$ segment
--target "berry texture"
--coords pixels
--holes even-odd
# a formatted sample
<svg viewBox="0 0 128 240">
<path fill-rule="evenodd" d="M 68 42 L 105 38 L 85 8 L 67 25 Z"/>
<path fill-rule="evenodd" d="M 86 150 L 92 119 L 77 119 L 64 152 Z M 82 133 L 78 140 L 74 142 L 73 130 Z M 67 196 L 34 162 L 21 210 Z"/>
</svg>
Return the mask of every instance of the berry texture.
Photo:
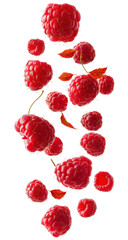
<svg viewBox="0 0 128 240">
<path fill-rule="evenodd" d="M 46 200 L 48 196 L 48 192 L 45 186 L 42 182 L 38 180 L 35 180 L 31 182 L 27 185 L 26 189 L 26 193 L 27 195 L 32 201 L 37 202 L 42 202 Z"/>
<path fill-rule="evenodd" d="M 28 52 L 33 55 L 37 56 L 42 54 L 43 53 L 45 49 L 45 45 L 43 40 L 37 39 L 32 39 L 30 40 L 29 40 L 27 48 L 28 48 Z"/>
<path fill-rule="evenodd" d="M 50 233 L 55 237 L 59 237 L 59 236 L 64 234 L 70 229 L 72 221 L 69 208 L 65 206 L 60 206 L 56 205 L 52 207 L 46 212 L 46 213 L 42 219 L 41 223 L 45 226 Z"/>
<path fill-rule="evenodd" d="M 94 60 L 95 56 L 95 51 L 93 47 L 90 43 L 86 42 L 81 42 L 75 46 L 74 47 L 73 49 L 76 51 L 73 57 L 74 61 L 77 63 L 81 64 L 81 60 L 82 62 L 82 64 L 86 64 L 92 62 Z"/>
<path fill-rule="evenodd" d="M 89 181 L 89 176 L 90 178 L 92 168 L 91 166 L 92 162 L 87 158 L 83 156 L 79 157 L 75 157 L 66 161 L 63 162 L 57 165 L 55 169 L 55 173 L 58 181 L 62 183 L 64 186 L 69 187 L 73 189 L 80 189 L 84 188 L 88 185 Z"/>
<path fill-rule="evenodd" d="M 31 90 L 35 91 L 40 89 L 46 85 L 51 79 L 53 74 L 51 66 L 49 65 L 45 62 L 41 62 L 37 60 L 35 61 L 29 60 L 26 65 L 24 72 L 25 82 L 26 86 L 28 86 Z"/>
<path fill-rule="evenodd" d="M 109 94 L 113 91 L 114 87 L 114 81 L 112 77 L 105 75 L 103 77 L 99 79 L 100 93 L 105 94 Z"/>
<path fill-rule="evenodd" d="M 46 102 L 50 110 L 54 111 L 55 112 L 61 111 L 60 112 L 67 110 L 65 109 L 67 109 L 68 99 L 65 95 L 59 92 L 55 91 L 54 92 L 50 92 L 47 96 L 46 98 Z"/>
<path fill-rule="evenodd" d="M 71 101 L 74 105 L 82 106 L 87 104 L 91 102 L 96 97 L 99 92 L 99 86 L 98 81 L 89 74 L 87 75 L 83 75 L 75 77 L 71 82 L 69 86 L 68 93 L 69 91 L 69 97 Z"/>
<path fill-rule="evenodd" d="M 112 176 L 107 172 L 100 172 L 96 174 L 94 178 L 94 185 L 96 189 L 100 191 L 107 192 L 112 190 L 114 184 L 114 180 Z"/>
<path fill-rule="evenodd" d="M 81 121 L 82 126 L 86 128 L 88 130 L 95 131 L 99 129 L 100 127 L 101 129 L 102 123 L 102 117 L 100 113 L 95 111 L 87 113 L 82 116 Z"/>
<path fill-rule="evenodd" d="M 40 151 L 46 150 L 45 149 L 45 148 L 50 146 L 53 142 L 55 137 L 55 130 L 53 126 L 46 120 L 37 116 L 33 115 L 24 115 L 16 122 L 15 127 L 16 131 L 19 132 L 22 137 L 23 140 L 24 138 L 26 148 L 31 152 Z"/>
<path fill-rule="evenodd" d="M 45 34 L 49 37 L 51 41 L 59 41 L 68 42 L 73 41 L 77 34 L 79 29 L 80 15 L 80 14 L 75 7 L 66 3 L 67 4 L 48 4 L 48 5 L 41 19 Z"/>
<path fill-rule="evenodd" d="M 87 153 L 93 156 L 98 156 L 104 153 L 105 147 L 106 142 L 104 137 L 99 134 L 93 133 L 87 133 L 89 134 L 85 134 L 82 138 L 80 143 L 83 148 L 87 151 Z"/>
<path fill-rule="evenodd" d="M 59 155 L 63 150 L 63 143 L 60 138 L 56 137 L 55 136 L 54 143 L 53 141 L 52 145 L 50 145 L 47 149 L 46 147 L 45 153 L 50 156 L 52 156 Z"/>
<path fill-rule="evenodd" d="M 79 213 L 81 217 L 86 217 L 84 218 L 89 217 L 90 217 L 94 215 L 96 211 L 97 207 L 95 201 L 91 199 L 81 199 L 78 204 L 77 210 Z"/>
</svg>

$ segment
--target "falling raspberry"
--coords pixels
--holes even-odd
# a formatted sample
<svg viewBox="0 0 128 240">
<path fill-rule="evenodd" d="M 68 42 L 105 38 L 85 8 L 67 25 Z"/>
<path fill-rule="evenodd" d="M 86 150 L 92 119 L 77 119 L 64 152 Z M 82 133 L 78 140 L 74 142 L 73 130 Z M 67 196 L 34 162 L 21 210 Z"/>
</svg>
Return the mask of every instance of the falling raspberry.
<svg viewBox="0 0 128 240">
<path fill-rule="evenodd" d="M 60 112 L 67 110 L 65 109 L 67 109 L 68 99 L 69 98 L 65 97 L 67 96 L 59 92 L 55 91 L 54 92 L 50 92 L 47 96 L 46 98 L 46 102 L 50 110 L 54 111 L 55 112 L 61 111 Z"/>
<path fill-rule="evenodd" d="M 63 150 L 63 143 L 60 138 L 56 137 L 55 136 L 54 142 L 51 144 L 53 145 L 51 145 L 47 148 L 45 149 L 45 153 L 50 156 L 55 156 L 60 154 Z"/>
<path fill-rule="evenodd" d="M 114 180 L 112 176 L 107 172 L 100 172 L 96 174 L 94 180 L 94 185 L 96 189 L 100 191 L 107 192 L 112 190 L 114 184 Z"/>
<path fill-rule="evenodd" d="M 74 54 L 73 58 L 75 62 L 81 64 L 82 61 L 82 64 L 86 64 L 92 62 L 94 60 L 95 56 L 95 51 L 93 47 L 90 43 L 86 42 L 81 42 L 75 46 L 74 47 L 73 49 L 75 50 L 75 54 Z"/>
<path fill-rule="evenodd" d="M 114 81 L 112 77 L 105 75 L 101 78 L 100 77 L 99 83 L 100 89 L 100 93 L 105 94 L 109 94 L 113 91 L 114 87 Z"/>
<path fill-rule="evenodd" d="M 42 202 L 46 200 L 48 196 L 48 192 L 45 185 L 40 181 L 38 180 L 34 180 L 28 184 L 26 188 L 26 193 L 27 195 L 32 201 L 37 202 Z"/>
<path fill-rule="evenodd" d="M 42 54 L 44 52 L 45 48 L 45 44 L 43 40 L 37 39 L 32 39 L 30 40 L 29 40 L 27 48 L 28 48 L 28 52 L 33 55 L 37 56 Z"/>
<path fill-rule="evenodd" d="M 86 128 L 88 130 L 95 131 L 99 129 L 100 127 L 101 129 L 102 123 L 102 117 L 100 113 L 95 111 L 87 113 L 82 116 L 81 121 L 82 126 Z"/>
<path fill-rule="evenodd" d="M 79 211 L 80 216 L 86 218 L 86 217 L 90 217 L 94 215 L 96 211 L 97 207 L 95 201 L 91 199 L 81 199 L 78 204 L 77 209 L 78 213 Z"/>
</svg>

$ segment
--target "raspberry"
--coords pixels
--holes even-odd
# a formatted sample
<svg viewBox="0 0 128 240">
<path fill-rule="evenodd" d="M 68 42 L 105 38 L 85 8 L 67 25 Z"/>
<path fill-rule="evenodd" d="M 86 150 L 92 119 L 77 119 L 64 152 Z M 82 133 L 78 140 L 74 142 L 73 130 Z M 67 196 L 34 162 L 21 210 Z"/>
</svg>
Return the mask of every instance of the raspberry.
<svg viewBox="0 0 128 240">
<path fill-rule="evenodd" d="M 51 41 L 61 41 L 66 42 L 73 41 L 74 39 L 77 35 L 79 28 L 80 14 L 75 7 L 66 3 L 67 4 L 48 4 L 48 5 L 41 19 L 45 34 L 49 37 Z"/>
<path fill-rule="evenodd" d="M 84 127 L 88 130 L 92 130 L 95 131 L 99 129 L 100 127 L 101 129 L 102 123 L 102 117 L 100 113 L 95 111 L 91 112 L 90 112 L 83 115 L 81 119 L 81 123 L 83 126 Z"/>
<path fill-rule="evenodd" d="M 63 162 L 57 165 L 55 169 L 55 173 L 58 181 L 62 183 L 64 186 L 69 187 L 73 189 L 80 189 L 84 188 L 88 185 L 89 181 L 89 176 L 90 178 L 92 168 L 91 166 L 92 162 L 87 158 L 83 156 L 79 157 L 75 157 L 66 161 Z"/>
<path fill-rule="evenodd" d="M 89 217 L 94 215 L 96 211 L 97 206 L 96 205 L 95 201 L 91 199 L 81 199 L 78 204 L 78 205 L 77 209 L 81 217 Z"/>
<path fill-rule="evenodd" d="M 96 174 L 94 180 L 94 185 L 97 190 L 105 192 L 111 191 L 112 187 L 113 189 L 114 180 L 112 176 L 107 172 L 100 172 Z"/>
<path fill-rule="evenodd" d="M 69 90 L 69 95 L 71 102 L 75 105 L 82 106 L 87 104 L 93 100 L 97 95 L 99 92 L 99 88 L 98 81 L 89 74 L 87 75 L 83 75 L 75 77 L 71 82 L 69 86 L 68 92 Z"/>
<path fill-rule="evenodd" d="M 65 206 L 60 206 L 56 205 L 52 207 L 46 212 L 46 213 L 42 219 L 41 224 L 45 226 L 50 233 L 55 237 L 59 237 L 59 236 L 64 234 L 70 229 L 72 221 L 69 208 Z"/>
<path fill-rule="evenodd" d="M 99 79 L 99 81 L 100 93 L 105 94 L 109 94 L 113 91 L 114 87 L 114 81 L 112 77 L 105 75 L 103 77 Z"/>
<path fill-rule="evenodd" d="M 103 154 L 103 153 L 105 149 L 105 144 L 106 142 L 104 137 L 99 134 L 93 133 L 87 133 L 89 134 L 85 134 L 82 138 L 80 143 L 83 148 L 87 151 L 87 153 L 93 156 L 98 156 L 102 154 Z"/>
<path fill-rule="evenodd" d="M 32 201 L 37 202 L 42 202 L 46 200 L 48 195 L 48 192 L 45 186 L 42 182 L 38 180 L 35 180 L 31 182 L 27 185 L 26 189 L 26 193 L 29 198 L 31 198 Z"/>
<path fill-rule="evenodd" d="M 30 89 L 34 91 L 37 90 L 41 89 L 43 87 L 51 80 L 52 76 L 52 69 L 50 65 L 49 65 L 45 62 L 35 61 L 29 60 L 26 65 L 24 73 L 25 79 L 25 83 Z"/>
<path fill-rule="evenodd" d="M 55 91 L 54 92 L 50 92 L 47 96 L 46 98 L 46 102 L 48 105 L 49 109 L 50 109 L 55 112 L 59 111 L 61 112 L 66 110 L 68 102 L 68 98 L 63 94 L 59 92 Z"/>
<path fill-rule="evenodd" d="M 40 55 L 44 52 L 45 48 L 45 45 L 43 40 L 37 39 L 31 39 L 30 41 L 29 39 L 28 46 L 27 45 L 29 53 L 36 56 Z"/>
<path fill-rule="evenodd" d="M 57 155 L 61 153 L 63 149 L 63 143 L 60 138 L 56 137 L 55 136 L 54 143 L 53 141 L 52 145 L 50 145 L 47 149 L 46 147 L 45 153 L 50 156 Z"/>
<path fill-rule="evenodd" d="M 83 64 L 86 64 L 93 61 L 95 57 L 95 51 L 93 47 L 90 43 L 86 42 L 81 42 L 75 46 L 74 47 L 73 49 L 76 51 L 73 57 L 74 61 L 77 63 L 81 64 L 81 60 Z"/>
<path fill-rule="evenodd" d="M 37 116 L 33 115 L 24 115 L 16 122 L 15 127 L 16 131 L 19 132 L 23 139 L 24 139 L 26 148 L 31 152 L 39 151 L 43 151 L 45 148 L 50 146 L 54 140 L 55 136 L 55 131 L 53 126 L 46 120 Z"/>
</svg>

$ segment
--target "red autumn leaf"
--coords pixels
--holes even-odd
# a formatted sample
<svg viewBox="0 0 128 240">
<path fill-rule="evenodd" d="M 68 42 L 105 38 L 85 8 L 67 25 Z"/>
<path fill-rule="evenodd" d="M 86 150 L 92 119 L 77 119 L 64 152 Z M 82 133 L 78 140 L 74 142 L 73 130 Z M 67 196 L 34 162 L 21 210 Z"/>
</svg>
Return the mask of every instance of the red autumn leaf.
<svg viewBox="0 0 128 240">
<path fill-rule="evenodd" d="M 64 58 L 72 58 L 75 53 L 75 50 L 71 49 L 66 49 L 68 50 L 65 50 L 62 52 L 57 55 L 59 55 Z"/>
<path fill-rule="evenodd" d="M 56 199 L 60 199 L 63 198 L 66 193 L 67 192 L 64 192 L 58 189 L 54 189 L 56 190 L 52 190 L 50 191 L 52 196 Z"/>
<path fill-rule="evenodd" d="M 96 69 L 94 70 L 89 72 L 94 78 L 98 79 L 102 77 L 105 72 L 106 72 L 107 68 L 98 68 L 100 69 Z"/>
<path fill-rule="evenodd" d="M 65 72 L 64 72 L 60 75 L 59 79 L 63 81 L 67 81 L 71 79 L 73 75 L 73 74 Z"/>
<path fill-rule="evenodd" d="M 66 126 L 71 128 L 75 129 L 71 123 L 67 122 L 67 121 L 63 113 L 62 112 L 61 119 L 61 123 Z"/>
</svg>

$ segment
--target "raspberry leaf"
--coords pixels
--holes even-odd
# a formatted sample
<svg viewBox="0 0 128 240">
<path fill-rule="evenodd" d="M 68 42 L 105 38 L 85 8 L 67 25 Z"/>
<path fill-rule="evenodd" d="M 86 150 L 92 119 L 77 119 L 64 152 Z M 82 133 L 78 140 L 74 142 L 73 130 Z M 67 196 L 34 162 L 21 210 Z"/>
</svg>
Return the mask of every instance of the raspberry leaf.
<svg viewBox="0 0 128 240">
<path fill-rule="evenodd" d="M 64 72 L 60 75 L 59 79 L 63 81 L 68 81 L 72 78 L 73 74 L 65 72 Z"/>
<path fill-rule="evenodd" d="M 63 198 L 66 193 L 67 192 L 64 192 L 58 189 L 54 189 L 56 190 L 52 190 L 50 191 L 52 196 L 56 199 L 60 199 Z"/>
<path fill-rule="evenodd" d="M 59 55 L 64 58 L 72 58 L 75 53 L 75 50 L 71 49 L 66 49 L 68 50 L 65 50 L 62 52 L 57 55 Z"/>
<path fill-rule="evenodd" d="M 67 122 L 67 121 L 63 113 L 62 112 L 61 119 L 61 123 L 66 126 L 70 128 L 71 128 L 75 129 L 71 123 Z"/>
<path fill-rule="evenodd" d="M 106 68 L 102 68 L 96 69 L 92 71 L 89 72 L 93 77 L 97 79 L 101 78 L 106 71 L 107 70 L 107 66 Z"/>
</svg>

